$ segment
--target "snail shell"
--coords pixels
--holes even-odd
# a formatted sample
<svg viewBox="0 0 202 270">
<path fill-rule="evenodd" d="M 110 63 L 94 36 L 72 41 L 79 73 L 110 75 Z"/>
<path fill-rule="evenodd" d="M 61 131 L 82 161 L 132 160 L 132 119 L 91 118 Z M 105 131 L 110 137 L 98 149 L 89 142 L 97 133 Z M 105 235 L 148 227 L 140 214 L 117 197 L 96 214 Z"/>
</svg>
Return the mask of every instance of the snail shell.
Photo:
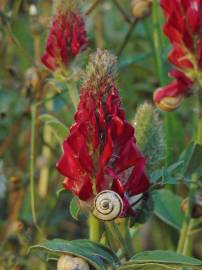
<svg viewBox="0 0 202 270">
<path fill-rule="evenodd" d="M 90 269 L 88 263 L 84 260 L 82 258 L 70 256 L 71 255 L 64 255 L 60 257 L 57 264 L 57 270 L 88 270 Z"/>
<path fill-rule="evenodd" d="M 96 195 L 94 202 L 93 215 L 99 219 L 105 221 L 110 221 L 115 219 L 120 216 L 121 213 L 123 209 L 123 202 L 121 198 L 116 192 L 109 190 L 104 190 Z"/>
</svg>

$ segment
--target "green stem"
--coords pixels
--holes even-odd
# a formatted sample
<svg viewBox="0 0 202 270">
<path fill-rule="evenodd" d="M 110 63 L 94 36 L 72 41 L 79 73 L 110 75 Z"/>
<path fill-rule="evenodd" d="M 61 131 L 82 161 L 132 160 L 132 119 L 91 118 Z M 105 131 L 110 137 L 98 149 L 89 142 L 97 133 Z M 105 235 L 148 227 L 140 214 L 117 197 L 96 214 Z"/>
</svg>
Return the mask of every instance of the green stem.
<svg viewBox="0 0 202 270">
<path fill-rule="evenodd" d="M 120 48 L 117 53 L 117 54 L 119 58 L 122 54 L 125 48 L 128 43 L 128 42 L 130 39 L 133 32 L 133 30 L 136 25 L 138 21 L 137 19 L 134 19 L 128 30 L 128 32 L 127 32 L 122 44 L 121 44 Z"/>
<path fill-rule="evenodd" d="M 162 57 L 161 59 L 162 53 L 162 51 L 161 36 L 160 20 L 159 15 L 159 5 L 157 0 L 154 0 L 153 5 L 152 12 L 153 30 L 153 43 L 156 61 L 157 70 L 160 83 L 160 84 L 162 87 L 165 83 L 165 74 L 163 66 Z"/>
<path fill-rule="evenodd" d="M 156 60 L 156 64 L 159 81 L 161 86 L 165 85 L 166 83 L 165 72 L 162 59 L 163 46 L 162 45 L 162 33 L 159 15 L 159 4 L 157 0 L 154 0 L 153 5 L 152 11 L 153 31 L 153 46 Z M 171 126 L 172 118 L 172 117 L 171 113 L 165 113 L 164 118 L 164 123 L 165 143 L 165 153 L 167 166 L 173 159 L 173 157 L 171 149 L 172 149 L 172 139 L 171 135 L 173 134 Z"/>
<path fill-rule="evenodd" d="M 50 170 L 49 166 L 51 158 L 51 149 L 47 146 L 52 144 L 52 134 L 51 129 L 49 125 L 45 125 L 43 131 L 43 136 L 44 142 L 48 145 L 43 145 L 42 150 L 42 156 L 45 158 L 46 162 L 41 167 L 39 175 L 38 188 L 38 193 L 41 198 L 44 199 L 46 198 L 48 190 L 49 179 L 50 175 Z M 53 110 L 53 103 L 54 102 L 50 101 L 48 102 L 47 102 L 45 108 L 49 111 Z"/>
<path fill-rule="evenodd" d="M 117 224 L 113 221 L 112 220 L 111 224 L 113 231 L 113 235 L 119 242 L 121 246 L 121 250 L 122 249 L 127 260 L 130 259 L 133 254 L 132 251 L 129 246 L 127 240 L 126 242 L 122 235 Z"/>
<path fill-rule="evenodd" d="M 30 187 L 31 205 L 31 209 L 33 221 L 34 224 L 40 233 L 42 233 L 42 232 L 37 222 L 37 220 L 35 208 L 35 203 L 34 184 L 34 174 L 35 156 L 35 144 L 36 126 L 36 116 L 37 114 L 36 105 L 33 105 L 31 109 L 31 135 L 30 154 Z"/>
<path fill-rule="evenodd" d="M 130 221 L 126 218 L 122 219 L 122 220 L 120 224 L 120 229 L 122 233 L 122 234 L 124 237 L 125 241 L 127 244 L 129 250 L 130 252 L 131 257 L 134 253 L 133 240 L 131 236 L 129 226 L 129 222 L 127 221 Z"/>
<path fill-rule="evenodd" d="M 113 0 L 114 3 L 117 8 L 122 15 L 125 21 L 130 24 L 132 23 L 131 19 L 122 7 L 117 0 Z"/>
<path fill-rule="evenodd" d="M 186 255 L 188 254 L 191 248 L 192 241 L 191 234 L 192 229 L 195 223 L 195 220 L 191 218 L 191 213 L 193 198 L 197 188 L 197 184 L 198 178 L 197 174 L 193 174 L 192 178 L 192 182 L 190 186 L 189 202 L 190 200 L 189 210 L 185 217 L 180 234 L 177 251 L 179 253 Z M 199 110 L 198 123 L 197 130 L 196 143 L 201 144 L 202 146 L 202 95 L 200 92 L 198 100 L 199 100 L 198 106 Z"/>
<path fill-rule="evenodd" d="M 88 220 L 89 228 L 89 240 L 96 242 L 99 242 L 100 240 L 101 234 L 100 229 L 100 225 L 101 225 L 98 219 L 95 217 L 90 213 L 89 216 Z"/>
<path fill-rule="evenodd" d="M 192 206 L 194 196 L 197 186 L 197 182 L 198 178 L 196 174 L 193 174 L 192 177 L 192 182 L 190 186 L 189 199 L 189 208 L 186 214 L 185 215 L 184 221 L 180 232 L 180 237 L 178 242 L 177 253 L 185 255 L 188 255 L 188 252 L 190 248 L 191 239 L 190 236 L 192 234 L 190 234 L 194 224 L 194 220 L 191 216 Z"/>
<path fill-rule="evenodd" d="M 202 95 L 200 92 L 199 95 L 198 99 L 199 101 L 198 106 L 199 110 L 198 115 L 199 113 L 198 122 L 198 127 L 196 141 L 197 143 L 202 145 Z"/>
</svg>

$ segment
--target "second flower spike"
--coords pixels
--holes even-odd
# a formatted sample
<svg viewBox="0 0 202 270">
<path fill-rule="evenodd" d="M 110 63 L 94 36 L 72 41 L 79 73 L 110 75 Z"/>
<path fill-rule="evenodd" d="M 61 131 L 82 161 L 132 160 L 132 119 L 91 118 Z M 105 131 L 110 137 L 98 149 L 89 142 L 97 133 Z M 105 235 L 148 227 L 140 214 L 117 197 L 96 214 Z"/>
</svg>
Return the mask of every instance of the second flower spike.
<svg viewBox="0 0 202 270">
<path fill-rule="evenodd" d="M 55 6 L 54 13 L 51 26 L 46 45 L 45 51 L 42 57 L 42 63 L 50 70 L 54 71 L 58 68 L 62 68 L 68 65 L 72 59 L 74 59 L 76 55 L 87 48 L 87 38 L 85 29 L 85 25 L 83 17 L 76 3 L 77 1 L 72 0 L 66 1 L 59 0 Z"/>
</svg>

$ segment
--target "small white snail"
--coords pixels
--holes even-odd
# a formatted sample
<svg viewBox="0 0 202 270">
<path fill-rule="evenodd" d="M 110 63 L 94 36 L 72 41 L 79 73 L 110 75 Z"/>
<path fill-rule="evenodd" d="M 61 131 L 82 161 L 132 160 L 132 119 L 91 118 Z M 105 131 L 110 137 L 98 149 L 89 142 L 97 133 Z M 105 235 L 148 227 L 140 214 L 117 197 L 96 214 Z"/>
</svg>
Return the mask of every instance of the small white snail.
<svg viewBox="0 0 202 270">
<path fill-rule="evenodd" d="M 94 216 L 101 220 L 108 221 L 114 220 L 115 219 L 120 216 L 121 213 L 123 209 L 123 202 L 121 198 L 116 192 L 109 190 L 105 190 L 97 194 L 94 200 L 93 213 Z"/>
<path fill-rule="evenodd" d="M 57 270 L 89 270 L 90 268 L 87 262 L 81 258 L 77 257 L 75 257 L 68 255 L 64 255 L 60 257 L 57 264 Z"/>
</svg>

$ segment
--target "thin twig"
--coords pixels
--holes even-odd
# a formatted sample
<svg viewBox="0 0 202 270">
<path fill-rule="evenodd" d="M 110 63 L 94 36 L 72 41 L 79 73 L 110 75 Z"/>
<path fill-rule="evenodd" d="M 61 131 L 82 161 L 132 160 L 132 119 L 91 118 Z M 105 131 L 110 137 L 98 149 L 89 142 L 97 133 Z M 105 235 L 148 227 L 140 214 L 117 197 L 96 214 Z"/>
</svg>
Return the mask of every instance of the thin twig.
<svg viewBox="0 0 202 270">
<path fill-rule="evenodd" d="M 30 189 L 31 203 L 31 207 L 33 222 L 38 231 L 43 235 L 43 234 L 37 222 L 37 220 L 35 208 L 35 203 L 34 184 L 34 172 L 35 148 L 35 144 L 36 126 L 36 113 L 37 113 L 36 109 L 36 105 L 33 105 L 31 109 L 31 135 L 30 154 Z"/>
<path fill-rule="evenodd" d="M 123 9 L 117 0 L 113 0 L 113 1 L 117 8 L 119 10 L 123 17 L 125 21 L 129 23 L 130 24 L 132 24 L 133 23 L 131 19 L 128 15 Z"/>
<path fill-rule="evenodd" d="M 129 28 L 127 33 L 121 46 L 117 54 L 118 56 L 119 57 L 120 57 L 124 50 L 128 42 L 129 41 L 134 28 L 138 21 L 139 20 L 135 19 L 134 20 L 130 27 Z"/>
<path fill-rule="evenodd" d="M 86 16 L 89 16 L 93 11 L 103 0 L 95 0 L 95 1 L 85 13 Z"/>
</svg>

